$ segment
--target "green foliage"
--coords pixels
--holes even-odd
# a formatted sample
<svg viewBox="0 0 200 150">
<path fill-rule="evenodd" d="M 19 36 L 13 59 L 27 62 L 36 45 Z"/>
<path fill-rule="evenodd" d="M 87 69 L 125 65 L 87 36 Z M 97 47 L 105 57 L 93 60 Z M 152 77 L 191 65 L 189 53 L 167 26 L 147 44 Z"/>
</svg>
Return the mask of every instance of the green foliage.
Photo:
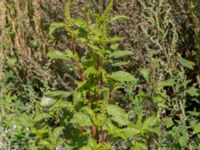
<svg viewBox="0 0 200 150">
<path fill-rule="evenodd" d="M 183 58 L 182 59 L 181 57 L 180 62 L 182 66 L 190 69 L 194 69 L 191 63 L 187 60 Z"/>
<path fill-rule="evenodd" d="M 194 71 L 197 66 L 196 62 L 190 61 L 187 56 L 178 51 L 180 38 L 176 24 L 171 11 L 171 7 L 169 1 L 159 0 L 138 0 L 141 8 L 141 13 L 146 22 L 141 24 L 140 28 L 146 41 L 144 44 L 145 52 L 141 50 L 144 55 L 144 59 L 139 60 L 137 51 L 127 48 L 124 44 L 124 39 L 115 35 L 111 26 L 114 22 L 118 23 L 122 19 L 128 21 L 132 18 L 123 15 L 115 16 L 111 16 L 113 5 L 117 8 L 114 0 L 109 0 L 103 12 L 97 14 L 92 5 L 95 1 L 88 2 L 85 6 L 81 17 L 76 17 L 71 7 L 72 1 L 68 0 L 66 2 L 63 22 L 52 22 L 49 28 L 50 40 L 59 33 L 65 33 L 66 43 L 67 48 L 59 48 L 59 41 L 54 41 L 53 46 L 47 55 L 48 59 L 46 66 L 48 70 L 39 68 L 40 81 L 33 85 L 33 81 L 38 81 L 33 77 L 31 81 L 22 80 L 23 90 L 16 88 L 16 90 L 6 89 L 3 96 L 0 100 L 0 107 L 1 111 L 0 116 L 0 144 L 5 143 L 7 149 L 54 150 L 55 149 L 105 150 L 152 149 L 196 149 L 200 148 L 199 100 L 200 92 L 199 77 L 193 76 L 190 72 Z M 16 86 L 18 82 L 15 68 L 19 60 L 12 56 L 5 60 L 6 70 L 14 69 L 15 73 L 11 71 L 6 72 L 5 84 L 17 80 Z M 55 72 L 56 76 L 50 75 L 52 70 L 48 72 L 50 68 L 56 68 Z M 60 74 L 67 78 L 65 82 L 61 79 Z M 62 89 L 59 80 L 66 88 Z M 53 86 L 55 81 L 58 86 Z M 6 57 L 10 54 L 6 52 Z M 26 84 L 23 82 L 30 81 Z M 37 68 L 37 64 L 33 63 Z"/>
<path fill-rule="evenodd" d="M 131 82 L 136 81 L 136 78 L 129 73 L 128 72 L 120 71 L 116 71 L 118 72 L 113 72 L 110 77 L 115 80 L 118 81 L 123 82 L 124 81 L 128 81 L 126 82 L 130 81 L 129 82 L 133 81 Z"/>
</svg>

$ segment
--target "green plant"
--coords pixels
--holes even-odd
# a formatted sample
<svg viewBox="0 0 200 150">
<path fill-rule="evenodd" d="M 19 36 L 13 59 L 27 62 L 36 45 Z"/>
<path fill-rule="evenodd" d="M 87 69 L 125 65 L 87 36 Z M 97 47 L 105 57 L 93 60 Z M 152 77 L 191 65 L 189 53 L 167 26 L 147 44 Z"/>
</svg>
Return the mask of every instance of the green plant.
<svg viewBox="0 0 200 150">
<path fill-rule="evenodd" d="M 19 33 L 25 33 L 22 25 L 15 20 L 20 19 L 20 3 L 9 1 L 5 2 L 7 10 L 14 9 L 17 13 L 15 17 L 8 15 L 8 26 L 13 23 L 12 28 L 7 28 L 2 32 L 4 37 L 2 45 L 4 52 L 4 70 L 3 91 L 0 100 L 0 145 L 5 149 L 26 149 L 30 150 L 45 149 L 49 150 L 76 149 L 86 150 L 95 149 L 103 150 L 113 149 L 117 150 L 170 149 L 199 149 L 200 136 L 199 111 L 200 81 L 198 76 L 194 75 L 190 76 L 197 66 L 194 62 L 186 59 L 188 55 L 179 51 L 180 43 L 180 37 L 176 23 L 172 14 L 172 2 L 161 0 L 138 0 L 138 8 L 141 12 L 140 24 L 135 27 L 133 21 L 135 17 L 131 18 L 124 16 L 112 16 L 112 6 L 117 10 L 120 2 L 112 0 L 99 2 L 91 1 L 85 4 L 82 15 L 77 16 L 77 12 L 71 4 L 76 2 L 67 0 L 65 10 L 65 17 L 63 22 L 53 22 L 50 26 L 48 39 L 52 42 L 52 48 L 41 62 L 35 61 L 33 57 L 24 51 L 30 41 L 24 37 L 20 38 Z M 29 17 L 34 16 L 34 29 L 42 36 L 39 7 L 45 7 L 36 2 L 28 1 L 23 3 L 27 10 L 34 10 L 33 14 L 27 11 Z M 124 32 L 125 38 L 115 36 L 115 29 L 121 26 L 119 19 L 125 19 L 134 29 L 127 29 L 118 32 Z M 135 43 L 144 45 L 140 52 L 145 54 L 140 57 L 136 49 L 125 49 L 128 41 L 128 47 L 132 47 Z M 33 55 L 42 51 L 37 51 L 41 45 L 37 47 L 34 39 L 30 49 Z M 136 34 L 135 39 L 130 39 L 130 34 L 126 34 L 126 30 L 133 32 L 140 26 L 140 30 Z M 195 33 L 196 44 L 198 47 L 198 32 Z M 17 41 L 25 39 L 21 46 Z M 132 2 L 132 1 L 121 4 L 123 6 Z M 197 10 L 191 7 L 191 12 Z M 66 34 L 64 39 L 60 35 Z M 141 41 L 136 42 L 139 36 Z M 198 18 L 195 13 L 193 18 Z M 113 30 L 112 25 L 117 25 Z M 65 50 L 63 45 L 68 46 Z M 29 5 L 35 7 L 30 9 Z M 23 61 L 19 61 L 23 56 Z M 16 29 L 17 33 L 13 33 Z M 140 60 L 137 58 L 145 58 Z M 96 6 L 98 4 L 103 6 Z"/>
<path fill-rule="evenodd" d="M 77 19 L 71 18 L 69 10 L 69 0 L 66 5 L 66 18 L 65 23 L 52 23 L 50 30 L 51 33 L 59 27 L 64 27 L 71 41 L 71 47 L 64 52 L 65 53 L 56 50 L 50 51 L 48 55 L 52 58 L 67 60 L 71 59 L 73 62 L 72 67 L 72 71 L 76 74 L 79 81 L 76 81 L 77 86 L 72 93 L 73 115 L 69 122 L 83 134 L 85 134 L 90 142 L 101 143 L 98 145 L 105 147 L 112 144 L 117 138 L 122 138 L 127 139 L 128 137 L 138 133 L 139 131 L 133 128 L 121 128 L 129 123 L 126 112 L 112 101 L 112 94 L 120 88 L 127 82 L 136 82 L 137 80 L 129 73 L 124 71 L 114 71 L 111 68 L 115 67 L 115 70 L 119 67 L 128 63 L 119 59 L 133 54 L 131 51 L 125 50 L 124 51 L 118 50 L 118 46 L 117 42 L 120 41 L 120 37 L 111 37 L 108 29 L 108 25 L 112 20 L 109 15 L 113 4 L 113 0 L 111 0 L 103 14 L 99 15 L 97 14 L 91 15 L 90 7 L 87 5 L 84 11 L 85 15 L 83 19 Z M 82 46 L 83 56 L 80 55 L 77 46 Z M 94 148 L 98 146 L 93 146 L 86 142 L 89 148 Z M 128 133 L 124 132 L 131 131 Z"/>
</svg>

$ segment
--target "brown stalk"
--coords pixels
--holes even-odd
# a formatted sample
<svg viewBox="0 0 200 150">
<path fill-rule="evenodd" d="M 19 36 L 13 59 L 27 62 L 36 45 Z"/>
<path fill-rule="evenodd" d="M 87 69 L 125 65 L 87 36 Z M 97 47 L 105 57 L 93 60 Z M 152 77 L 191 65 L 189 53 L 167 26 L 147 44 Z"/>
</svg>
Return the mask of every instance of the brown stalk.
<svg viewBox="0 0 200 150">
<path fill-rule="evenodd" d="M 104 134 L 104 132 L 101 125 L 100 132 L 100 143 L 103 144 L 105 143 Z"/>
<path fill-rule="evenodd" d="M 81 64 L 79 60 L 75 60 L 77 61 L 75 62 L 80 76 L 81 80 L 84 81 L 85 79 L 85 75 L 83 73 L 81 69 Z M 77 48 L 76 44 L 75 39 L 73 39 L 72 43 L 72 47 L 71 45 L 73 52 L 73 54 L 76 54 L 77 52 Z"/>
<path fill-rule="evenodd" d="M 150 134 L 147 140 L 147 144 L 148 150 L 151 150 L 151 137 Z"/>
<path fill-rule="evenodd" d="M 95 125 L 92 125 L 91 128 L 92 137 L 97 140 L 98 140 L 97 133 L 97 129 Z"/>
</svg>

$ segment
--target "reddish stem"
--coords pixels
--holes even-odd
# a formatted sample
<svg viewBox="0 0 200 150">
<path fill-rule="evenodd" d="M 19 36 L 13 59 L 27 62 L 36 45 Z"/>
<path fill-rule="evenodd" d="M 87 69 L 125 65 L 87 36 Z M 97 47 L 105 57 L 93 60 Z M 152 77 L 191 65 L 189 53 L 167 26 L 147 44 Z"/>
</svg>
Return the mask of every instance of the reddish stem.
<svg viewBox="0 0 200 150">
<path fill-rule="evenodd" d="M 100 137 L 101 135 L 100 139 L 100 143 L 103 144 L 104 144 L 105 141 L 104 136 L 104 132 L 101 126 L 100 131 L 101 132 L 100 135 L 101 133 Z"/>
<path fill-rule="evenodd" d="M 92 125 L 91 128 L 91 133 L 93 138 L 97 140 L 98 140 L 97 137 L 98 139 L 97 134 L 97 129 L 95 125 Z"/>
<path fill-rule="evenodd" d="M 75 61 L 79 74 L 82 81 L 85 80 L 85 76 L 82 71 L 81 68 L 81 64 L 79 60 L 76 60 L 76 63 Z M 71 47 L 72 47 L 73 53 L 74 54 L 78 53 L 77 52 L 77 49 L 75 39 L 73 39 Z"/>
<path fill-rule="evenodd" d="M 147 140 L 147 142 L 148 150 L 151 150 L 151 136 L 149 136 Z"/>
</svg>

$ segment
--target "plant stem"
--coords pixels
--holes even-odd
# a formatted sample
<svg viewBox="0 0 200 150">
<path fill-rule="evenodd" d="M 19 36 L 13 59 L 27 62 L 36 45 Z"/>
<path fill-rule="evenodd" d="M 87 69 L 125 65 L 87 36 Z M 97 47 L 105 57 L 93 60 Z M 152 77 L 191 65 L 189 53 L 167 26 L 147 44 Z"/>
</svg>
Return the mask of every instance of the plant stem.
<svg viewBox="0 0 200 150">
<path fill-rule="evenodd" d="M 92 125 L 91 128 L 92 137 L 98 141 L 97 130 L 96 126 L 94 125 Z"/>
<path fill-rule="evenodd" d="M 84 81 L 85 80 L 85 76 L 82 71 L 81 68 L 81 64 L 79 58 L 75 60 L 77 61 L 75 62 L 80 76 L 81 80 Z M 75 53 L 76 55 L 77 51 L 76 41 L 74 37 L 72 41 L 72 47 L 71 45 L 73 52 L 74 55 Z"/>
<path fill-rule="evenodd" d="M 147 140 L 147 142 L 148 150 L 151 150 L 151 137 L 150 134 Z"/>
<path fill-rule="evenodd" d="M 100 143 L 103 144 L 104 144 L 105 140 L 104 139 L 104 132 L 102 128 L 102 125 L 100 128 Z"/>
</svg>

